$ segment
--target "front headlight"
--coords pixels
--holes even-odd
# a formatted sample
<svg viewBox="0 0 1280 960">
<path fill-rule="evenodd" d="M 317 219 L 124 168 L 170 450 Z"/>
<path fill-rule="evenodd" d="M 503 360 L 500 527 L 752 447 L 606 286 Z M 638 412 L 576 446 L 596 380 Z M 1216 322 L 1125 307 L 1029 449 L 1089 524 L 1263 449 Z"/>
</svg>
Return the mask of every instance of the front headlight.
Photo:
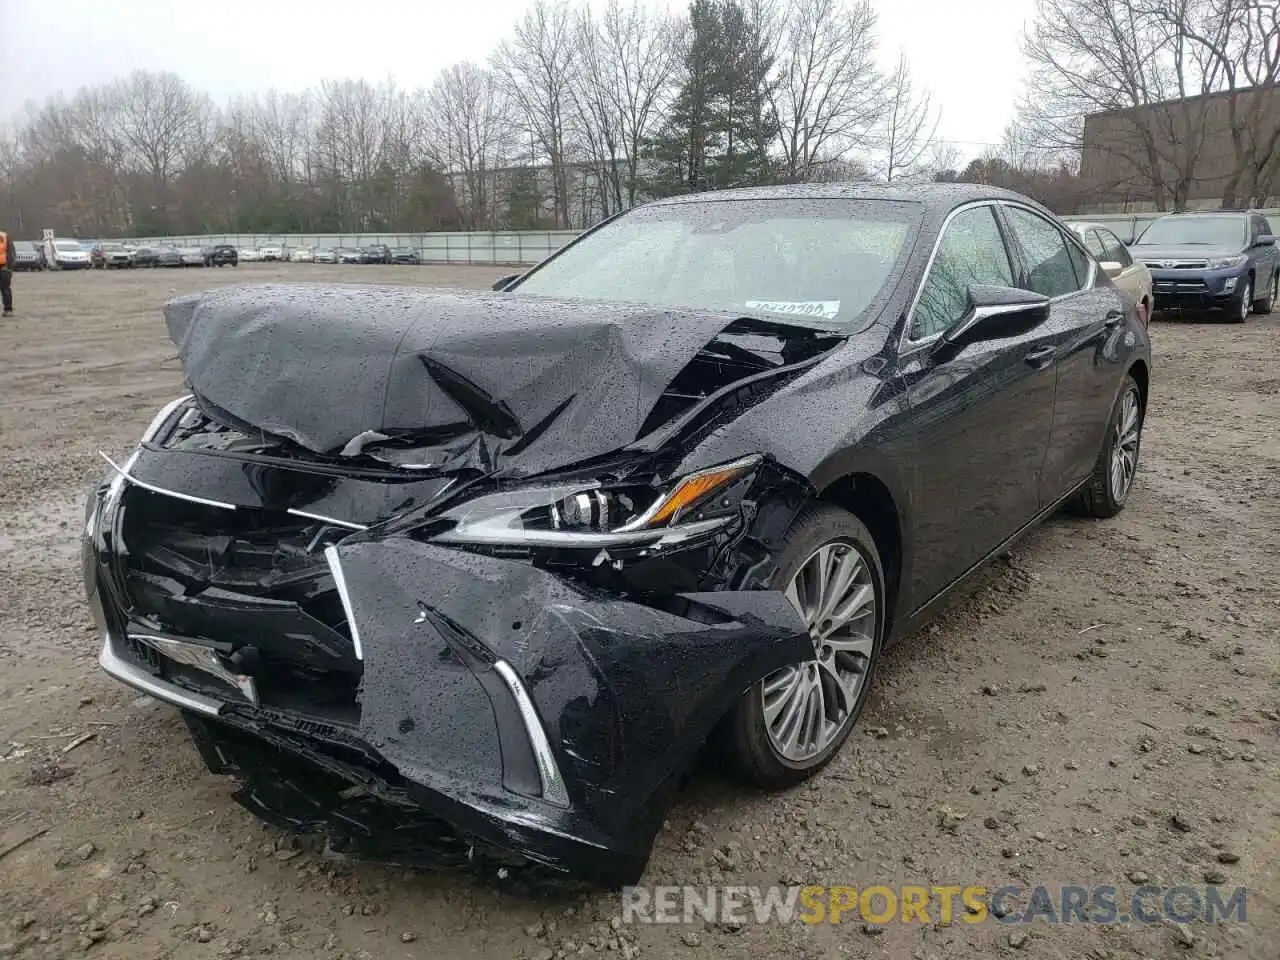
<svg viewBox="0 0 1280 960">
<path fill-rule="evenodd" d="M 1248 257 L 1244 255 L 1235 255 L 1231 256 L 1207 259 L 1207 265 L 1209 269 L 1222 269 L 1239 267 L 1244 265 L 1248 262 Z"/>
<path fill-rule="evenodd" d="M 738 514 L 741 500 L 763 458 L 757 455 L 687 475 L 661 488 L 636 484 L 607 485 L 597 482 L 523 488 L 477 497 L 442 515 L 454 525 L 433 537 L 436 542 L 494 545 L 562 547 L 597 547 L 677 543 L 727 526 Z"/>
</svg>

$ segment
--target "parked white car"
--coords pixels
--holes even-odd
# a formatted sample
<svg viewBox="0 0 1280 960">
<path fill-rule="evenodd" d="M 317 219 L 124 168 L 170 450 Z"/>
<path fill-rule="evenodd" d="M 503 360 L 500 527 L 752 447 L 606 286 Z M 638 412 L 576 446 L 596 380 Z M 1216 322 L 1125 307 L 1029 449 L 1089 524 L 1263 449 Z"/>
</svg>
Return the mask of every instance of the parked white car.
<svg viewBox="0 0 1280 960">
<path fill-rule="evenodd" d="M 89 269 L 92 265 L 90 252 L 77 241 L 65 239 L 53 239 L 52 244 L 53 257 L 51 265 L 56 269 Z"/>
<path fill-rule="evenodd" d="M 284 252 L 282 247 L 277 245 L 265 245 L 258 248 L 259 259 L 263 261 L 279 261 L 284 259 Z"/>
<path fill-rule="evenodd" d="M 1149 319 L 1154 301 L 1152 289 L 1153 283 L 1150 271 L 1143 262 L 1134 260 L 1124 243 L 1104 224 L 1074 222 L 1069 225 L 1082 240 L 1084 244 L 1116 286 L 1130 296 L 1138 306 L 1144 323 Z"/>
<path fill-rule="evenodd" d="M 290 257 L 291 262 L 304 263 L 310 263 L 315 262 L 315 253 L 310 247 L 301 247 L 294 250 Z"/>
<path fill-rule="evenodd" d="M 256 262 L 261 260 L 260 251 L 253 248 L 243 248 L 238 251 L 238 258 L 240 262 Z"/>
</svg>

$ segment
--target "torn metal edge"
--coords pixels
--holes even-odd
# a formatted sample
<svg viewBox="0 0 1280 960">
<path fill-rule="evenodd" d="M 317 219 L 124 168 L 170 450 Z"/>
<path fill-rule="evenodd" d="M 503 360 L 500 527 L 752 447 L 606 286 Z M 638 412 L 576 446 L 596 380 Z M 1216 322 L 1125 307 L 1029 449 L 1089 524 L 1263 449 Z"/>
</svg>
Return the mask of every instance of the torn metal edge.
<svg viewBox="0 0 1280 960">
<path fill-rule="evenodd" d="M 101 450 L 97 452 L 116 473 L 123 480 L 154 493 L 202 505 L 233 511 L 237 509 L 235 505 L 223 502 L 195 496 L 167 489 L 141 480 L 132 475 L 129 470 L 137 456 L 136 452 L 127 462 L 127 467 L 123 467 L 117 464 Z"/>
<path fill-rule="evenodd" d="M 337 546 L 330 545 L 326 547 L 324 554 L 335 583 L 348 624 L 357 660 L 363 660 L 363 654 L 358 625 L 354 616 L 353 607 L 345 578 L 338 555 Z"/>
<path fill-rule="evenodd" d="M 287 513 L 299 517 L 329 524 L 341 527 L 355 531 L 363 531 L 369 528 L 367 526 L 353 522 L 340 520 L 319 514 L 304 511 L 293 508 L 288 508 Z"/>
</svg>

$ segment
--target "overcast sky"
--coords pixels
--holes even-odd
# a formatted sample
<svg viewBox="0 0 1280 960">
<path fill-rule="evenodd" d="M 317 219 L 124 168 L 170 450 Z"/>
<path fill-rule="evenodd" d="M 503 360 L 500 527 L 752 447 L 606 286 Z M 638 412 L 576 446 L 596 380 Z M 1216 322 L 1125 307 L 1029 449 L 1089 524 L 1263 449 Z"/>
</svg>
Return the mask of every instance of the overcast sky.
<svg viewBox="0 0 1280 960">
<path fill-rule="evenodd" d="M 483 60 L 529 5 L 529 0 L 259 0 L 144 0 L 110 3 L 88 0 L 0 0 L 0 61 L 4 66 L 0 117 L 15 114 L 26 101 L 111 80 L 138 68 L 173 71 L 221 101 L 230 95 L 268 89 L 302 90 L 325 78 L 361 77 L 374 82 L 390 77 L 410 88 L 429 85 L 439 68 L 461 59 Z M 929 88 L 943 115 L 937 136 L 954 142 L 966 157 L 980 153 L 985 145 L 998 142 L 1012 114 L 1023 73 L 1018 43 L 1024 24 L 1032 16 L 1034 0 L 872 0 L 878 11 L 881 58 L 889 64 L 905 49 L 917 82 Z M 687 0 L 650 0 L 651 4 L 683 9 Z"/>
</svg>

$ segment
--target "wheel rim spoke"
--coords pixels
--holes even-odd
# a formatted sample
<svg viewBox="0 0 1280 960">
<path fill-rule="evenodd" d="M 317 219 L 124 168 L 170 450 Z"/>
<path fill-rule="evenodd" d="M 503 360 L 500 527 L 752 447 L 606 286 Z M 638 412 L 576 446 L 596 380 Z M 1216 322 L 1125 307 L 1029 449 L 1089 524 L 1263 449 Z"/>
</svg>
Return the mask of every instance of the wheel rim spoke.
<svg viewBox="0 0 1280 960">
<path fill-rule="evenodd" d="M 814 643 L 813 659 L 777 671 L 760 684 L 766 732 L 774 749 L 786 759 L 798 763 L 822 753 L 845 731 L 856 708 L 876 646 L 877 595 L 871 572 L 860 552 L 850 543 L 837 541 L 820 547 L 811 554 L 785 589 L 785 596 L 806 623 Z"/>
<path fill-rule="evenodd" d="M 1131 389 L 1122 397 L 1120 413 L 1114 432 L 1109 467 L 1109 475 L 1113 499 L 1121 503 L 1126 497 L 1135 476 L 1141 428 L 1140 401 L 1135 391 Z"/>
<path fill-rule="evenodd" d="M 874 647 L 874 639 L 866 634 L 856 633 L 851 635 L 830 638 L 825 641 L 826 645 L 835 653 L 841 653 L 858 656 L 869 659 L 872 655 Z"/>
</svg>

